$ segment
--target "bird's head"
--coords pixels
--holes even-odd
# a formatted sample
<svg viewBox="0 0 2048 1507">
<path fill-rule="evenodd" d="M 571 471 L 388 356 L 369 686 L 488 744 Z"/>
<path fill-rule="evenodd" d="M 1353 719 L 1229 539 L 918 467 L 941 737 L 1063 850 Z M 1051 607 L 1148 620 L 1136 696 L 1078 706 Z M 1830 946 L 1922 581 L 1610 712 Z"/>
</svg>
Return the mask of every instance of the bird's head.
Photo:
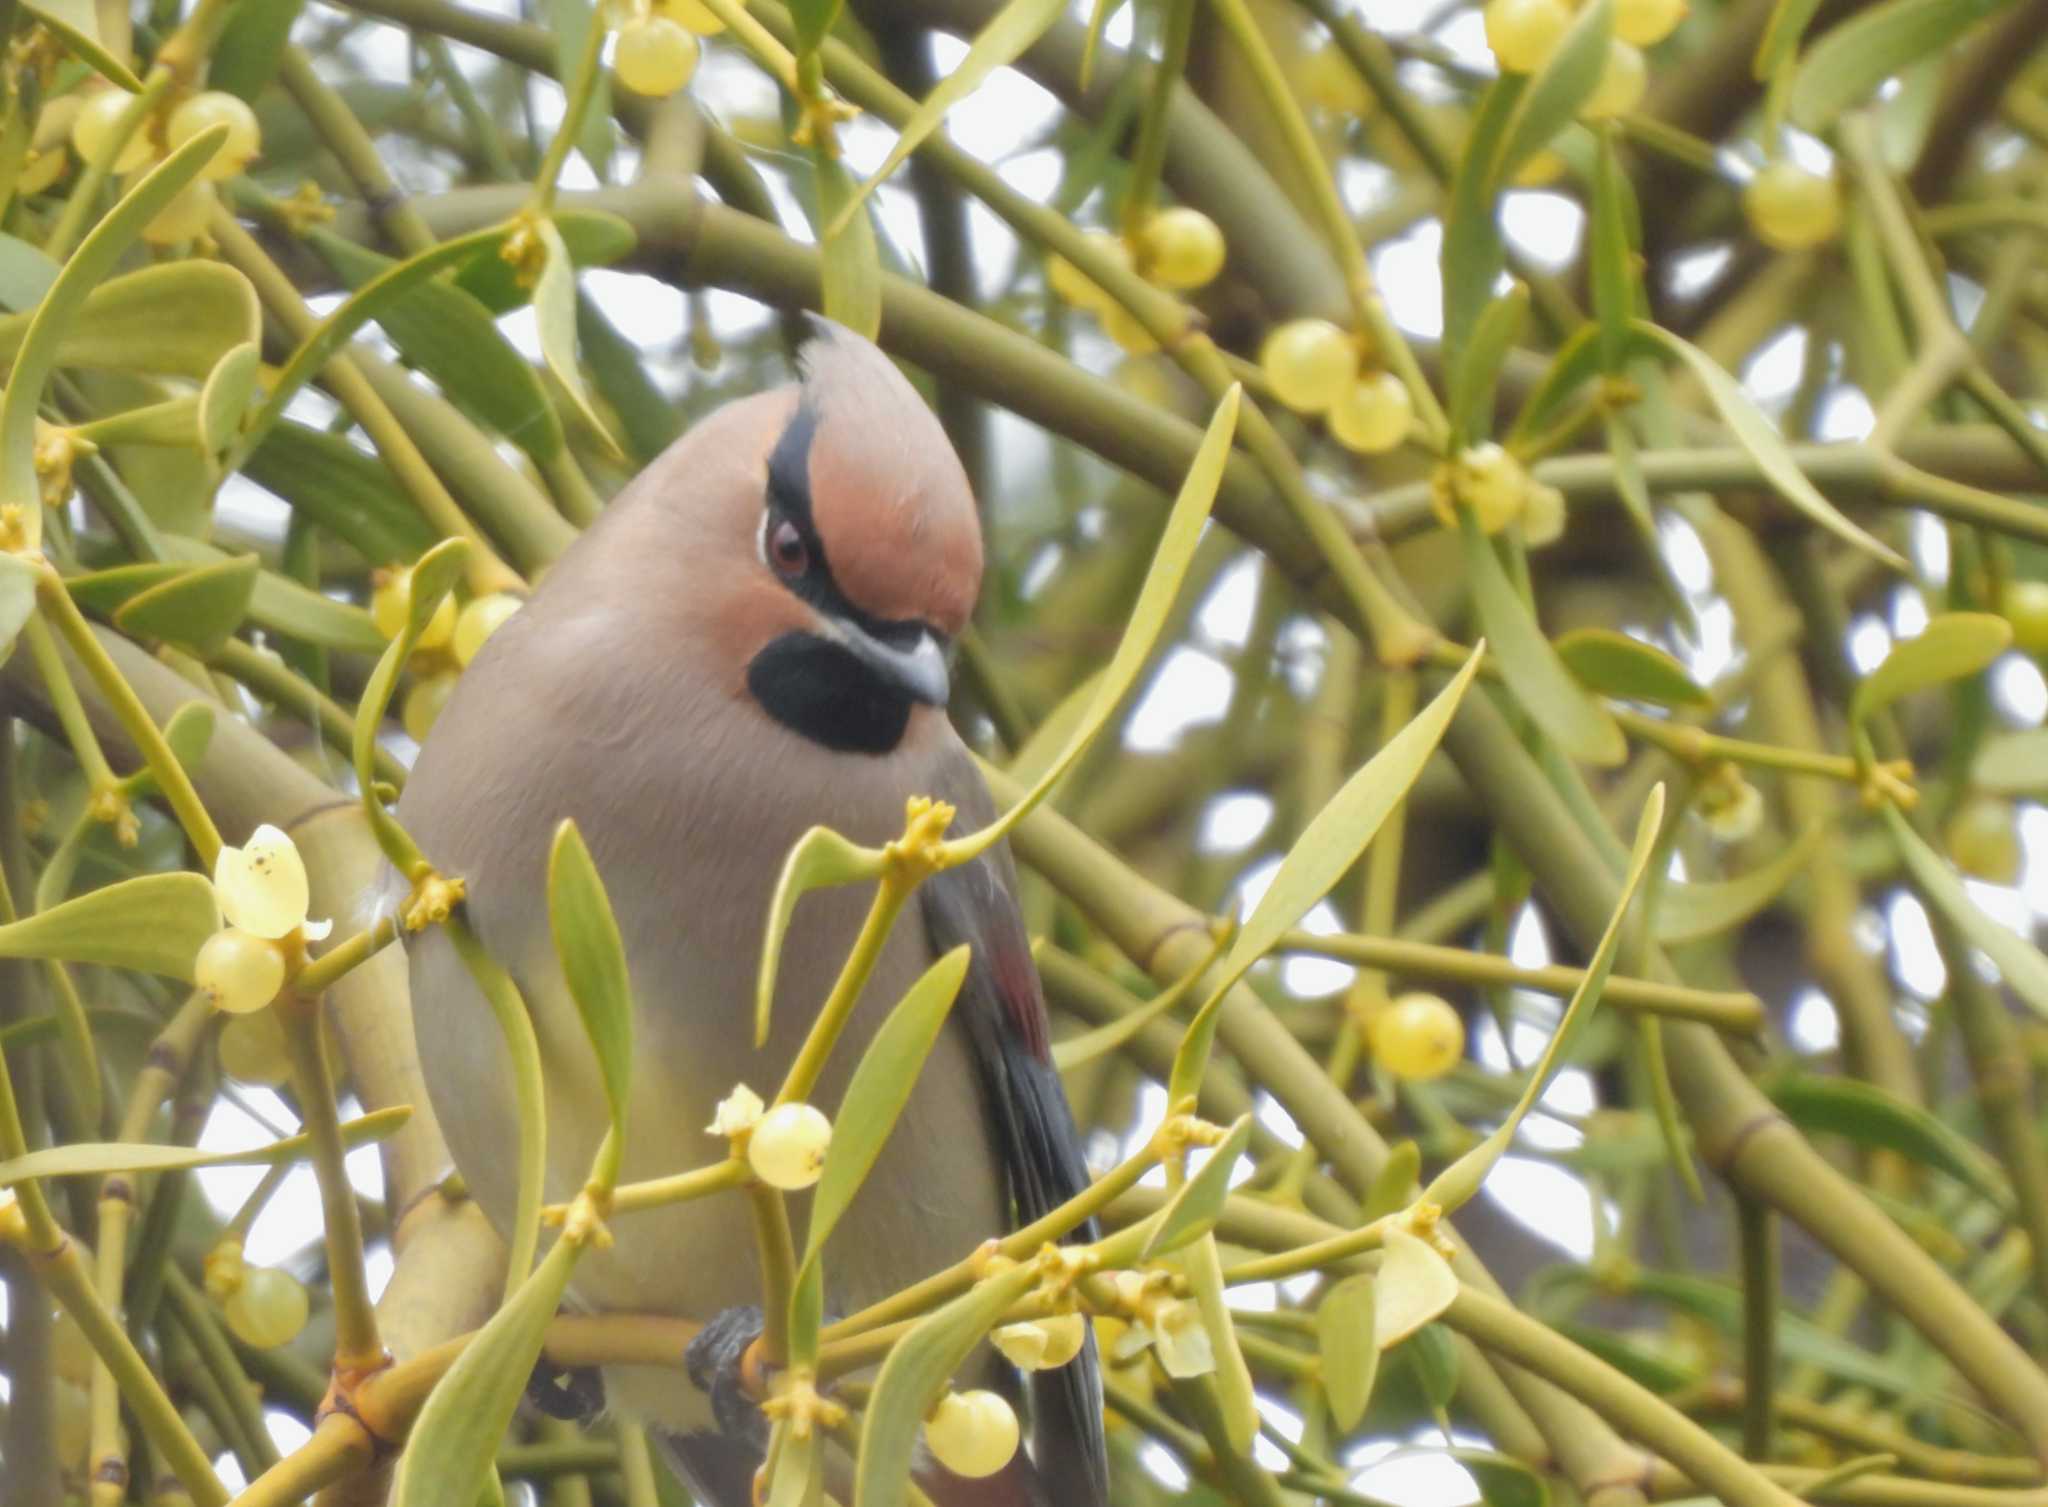
<svg viewBox="0 0 2048 1507">
<path fill-rule="evenodd" d="M 979 524 L 967 478 L 940 425 L 907 380 L 873 344 L 837 325 L 817 319 L 815 336 L 801 351 L 801 383 L 727 407 L 700 425 L 647 472 L 644 487 L 663 507 L 691 514 L 689 627 L 732 685 L 784 728 L 833 750 L 880 754 L 897 747 L 920 707 L 943 708 L 948 696 L 947 650 L 968 619 L 979 589 L 982 561 Z"/>
</svg>

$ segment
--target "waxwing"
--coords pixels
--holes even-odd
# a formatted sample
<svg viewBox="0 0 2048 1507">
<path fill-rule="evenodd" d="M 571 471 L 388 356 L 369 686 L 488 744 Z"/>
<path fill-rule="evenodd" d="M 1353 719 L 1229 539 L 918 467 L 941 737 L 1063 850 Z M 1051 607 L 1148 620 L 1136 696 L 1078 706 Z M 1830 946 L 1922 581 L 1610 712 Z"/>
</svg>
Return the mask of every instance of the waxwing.
<svg viewBox="0 0 2048 1507">
<path fill-rule="evenodd" d="M 636 1052 L 624 1179 L 647 1179 L 706 1165 L 724 1152 L 706 1126 L 737 1083 L 774 1093 L 855 939 L 871 896 L 860 886 L 812 893 L 799 904 L 777 977 L 770 1039 L 755 1047 L 752 1003 L 770 897 L 791 845 L 819 823 L 872 846 L 901 834 L 907 798 L 930 794 L 957 807 L 956 833 L 993 819 L 992 799 L 947 717 L 947 645 L 968 623 L 983 563 L 978 519 L 966 477 L 942 430 L 906 378 L 868 341 L 820 319 L 801 357 L 802 380 L 722 407 L 656 459 L 564 556 L 467 669 L 421 750 L 398 812 L 430 860 L 467 881 L 466 920 L 522 989 L 544 1055 L 547 1103 L 547 1199 L 574 1196 L 608 1122 L 599 1074 L 553 952 L 545 899 L 546 857 L 558 822 L 576 820 L 617 911 L 636 1001 Z M 897 925 L 812 1101 L 835 1116 L 852 1066 L 886 1013 L 936 957 L 965 941 L 974 949 L 967 983 L 892 1135 L 825 1252 L 828 1313 L 852 1314 L 1067 1201 L 1088 1183 L 1076 1129 L 1049 1054 L 1046 1013 L 1004 848 L 922 885 L 918 918 Z M 737 1194 L 619 1217 L 613 1247 L 582 1258 L 572 1298 L 584 1310 L 675 1314 L 704 1322 L 719 1345 L 679 1366 L 607 1369 L 605 1398 L 649 1423 L 696 1494 L 713 1507 L 747 1507 L 762 1434 L 747 1405 L 733 1406 L 734 1357 L 757 1325 L 761 1290 L 751 1220 Z M 409 975 L 420 1055 L 435 1110 L 465 1183 L 502 1230 L 514 1211 L 517 1136 L 509 1059 L 490 1011 L 445 937 L 430 931 L 411 950 Z M 1092 1340 L 1073 1362 L 1031 1378 L 1031 1450 L 997 1476 L 969 1482 L 921 1460 L 919 1482 L 942 1507 L 1100 1507 L 1107 1495 L 1100 1375 Z M 986 1347 L 955 1382 L 1019 1394 L 1018 1378 Z M 799 1238 L 809 1197 L 791 1201 Z"/>
</svg>

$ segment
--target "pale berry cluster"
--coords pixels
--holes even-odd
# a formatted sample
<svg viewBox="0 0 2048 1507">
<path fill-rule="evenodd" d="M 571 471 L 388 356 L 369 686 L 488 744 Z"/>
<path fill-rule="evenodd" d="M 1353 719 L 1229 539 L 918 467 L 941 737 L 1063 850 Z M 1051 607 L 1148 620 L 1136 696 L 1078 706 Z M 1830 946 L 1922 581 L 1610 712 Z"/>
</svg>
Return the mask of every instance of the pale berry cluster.
<svg viewBox="0 0 2048 1507">
<path fill-rule="evenodd" d="M 209 90 L 190 95 L 174 106 L 161 127 L 161 150 L 175 150 L 200 133 L 221 124 L 228 128 L 227 138 L 194 182 L 175 196 L 143 230 L 143 237 L 154 244 L 172 244 L 193 238 L 204 230 L 218 201 L 213 184 L 241 173 L 260 152 L 261 134 L 256 115 L 247 102 L 225 91 Z M 119 124 L 135 97 L 109 85 L 95 89 L 86 96 L 71 119 L 70 144 L 82 161 L 120 175 L 136 172 L 150 165 L 161 153 L 150 121 L 144 120 L 123 137 Z"/>
<path fill-rule="evenodd" d="M 723 31 L 726 23 L 700 0 L 605 0 L 601 14 L 616 31 L 612 70 L 619 83 L 635 93 L 651 97 L 666 97 L 687 86 L 698 68 L 702 53 L 701 38 Z"/>
<path fill-rule="evenodd" d="M 495 632 L 521 608 L 521 599 L 506 593 L 494 593 L 473 599 L 459 609 L 453 597 L 444 597 L 413 645 L 414 680 L 401 707 L 401 722 L 408 736 L 422 742 L 451 695 L 459 676 Z M 397 568 L 376 572 L 369 606 L 375 627 L 389 640 L 401 635 L 409 618 L 411 602 L 411 573 L 406 569 Z"/>
<path fill-rule="evenodd" d="M 1648 71 L 1642 49 L 1659 44 L 1676 29 L 1687 13 L 1689 0 L 1619 0 L 1614 9 L 1614 32 L 1602 76 L 1580 113 L 1585 120 L 1601 120 L 1627 113 L 1638 107 L 1647 87 Z M 1484 12 L 1485 34 L 1498 66 L 1504 73 L 1525 74 L 1539 71 L 1553 56 L 1576 18 L 1575 0 L 1488 0 Z"/>
<path fill-rule="evenodd" d="M 1157 211 L 1130 239 L 1105 231 L 1090 231 L 1086 239 L 1102 253 L 1160 287 L 1179 293 L 1197 291 L 1215 280 L 1224 267 L 1228 249 L 1221 231 L 1208 216 L 1193 208 L 1178 206 Z M 1109 336 L 1126 351 L 1138 356 L 1157 349 L 1157 344 L 1145 327 L 1074 265 L 1056 254 L 1047 258 L 1046 280 L 1053 293 L 1076 308 L 1095 314 Z"/>
<path fill-rule="evenodd" d="M 1525 545 L 1538 548 L 1562 536 L 1565 519 L 1565 500 L 1560 490 L 1533 477 L 1515 453 L 1489 440 L 1463 450 L 1437 466 L 1431 475 L 1431 502 L 1437 518 L 1447 528 L 1456 528 L 1459 509 L 1469 509 L 1482 532 L 1491 535 L 1520 521 Z"/>
<path fill-rule="evenodd" d="M 1326 320 L 1308 317 L 1281 323 L 1268 334 L 1260 350 L 1260 367 L 1276 399 L 1299 414 L 1324 416 L 1332 436 L 1349 449 L 1365 454 L 1385 453 L 1400 445 L 1410 433 L 1413 414 L 1412 399 L 1405 385 L 1390 372 L 1367 365 L 1367 342 Z"/>
</svg>

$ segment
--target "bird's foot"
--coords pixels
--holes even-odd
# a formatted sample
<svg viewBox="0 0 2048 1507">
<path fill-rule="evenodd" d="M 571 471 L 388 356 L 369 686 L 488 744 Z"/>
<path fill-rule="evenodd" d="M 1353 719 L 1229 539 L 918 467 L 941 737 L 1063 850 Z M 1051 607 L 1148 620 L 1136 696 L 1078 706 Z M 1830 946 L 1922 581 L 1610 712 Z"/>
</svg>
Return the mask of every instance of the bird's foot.
<svg viewBox="0 0 2048 1507">
<path fill-rule="evenodd" d="M 601 1373 L 595 1368 L 561 1367 L 542 1356 L 536 1363 L 526 1388 L 526 1396 L 541 1413 L 551 1418 L 589 1425 L 605 1410 L 605 1394 Z"/>
<path fill-rule="evenodd" d="M 737 1306 L 718 1313 L 691 1341 L 685 1350 L 685 1367 L 693 1383 L 708 1395 L 719 1429 L 729 1438 L 765 1452 L 770 1431 L 756 1400 L 762 1379 L 748 1375 L 750 1352 L 763 1331 L 763 1313 L 757 1306 Z"/>
</svg>

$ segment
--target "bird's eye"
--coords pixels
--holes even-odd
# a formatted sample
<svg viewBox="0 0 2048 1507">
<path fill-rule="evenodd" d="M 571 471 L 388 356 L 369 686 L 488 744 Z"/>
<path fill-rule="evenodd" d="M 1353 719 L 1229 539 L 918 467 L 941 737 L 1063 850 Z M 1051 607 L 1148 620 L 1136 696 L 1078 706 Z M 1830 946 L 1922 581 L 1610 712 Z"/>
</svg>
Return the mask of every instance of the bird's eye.
<svg viewBox="0 0 2048 1507">
<path fill-rule="evenodd" d="M 789 520 L 781 519 L 771 525 L 767 543 L 768 558 L 774 569 L 785 578 L 794 578 L 803 574 L 809 565 L 808 549 L 797 527 Z"/>
</svg>

